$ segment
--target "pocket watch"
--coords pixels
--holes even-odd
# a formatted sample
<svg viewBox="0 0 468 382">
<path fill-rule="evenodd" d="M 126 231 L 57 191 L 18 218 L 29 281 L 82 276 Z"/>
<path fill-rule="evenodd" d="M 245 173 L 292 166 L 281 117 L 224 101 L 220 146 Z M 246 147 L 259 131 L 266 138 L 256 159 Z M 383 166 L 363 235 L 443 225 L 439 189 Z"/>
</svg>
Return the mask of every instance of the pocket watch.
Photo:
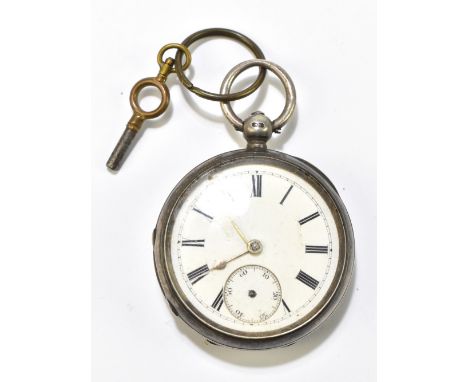
<svg viewBox="0 0 468 382">
<path fill-rule="evenodd" d="M 240 120 L 228 102 L 221 103 L 222 111 L 234 127 L 243 134 L 247 142 L 246 148 L 218 155 L 197 166 L 178 183 L 164 204 L 153 235 L 155 269 L 162 290 L 174 314 L 212 343 L 240 349 L 265 349 L 291 345 L 314 330 L 331 315 L 344 295 L 351 279 L 354 260 L 354 240 L 351 222 L 343 202 L 329 179 L 317 168 L 304 160 L 266 148 L 273 132 L 279 132 L 293 113 L 296 99 L 293 82 L 284 69 L 265 59 L 254 59 L 239 64 L 228 73 L 222 84 L 221 93 L 228 94 L 236 77 L 246 69 L 255 66 L 272 71 L 281 80 L 286 92 L 286 105 L 278 118 L 272 121 L 261 112 L 252 113 L 246 120 Z"/>
</svg>

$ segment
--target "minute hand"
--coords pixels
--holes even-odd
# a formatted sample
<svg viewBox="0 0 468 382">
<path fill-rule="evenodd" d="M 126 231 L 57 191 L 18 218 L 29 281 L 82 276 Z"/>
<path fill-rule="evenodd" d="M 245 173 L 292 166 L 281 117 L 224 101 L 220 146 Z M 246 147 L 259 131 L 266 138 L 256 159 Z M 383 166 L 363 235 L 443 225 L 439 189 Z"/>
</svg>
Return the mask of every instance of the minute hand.
<svg viewBox="0 0 468 382">
<path fill-rule="evenodd" d="M 242 232 L 238 226 L 235 222 L 231 220 L 231 223 L 234 228 L 236 232 L 239 236 L 244 242 L 247 246 L 249 242 L 249 241 Z"/>
</svg>

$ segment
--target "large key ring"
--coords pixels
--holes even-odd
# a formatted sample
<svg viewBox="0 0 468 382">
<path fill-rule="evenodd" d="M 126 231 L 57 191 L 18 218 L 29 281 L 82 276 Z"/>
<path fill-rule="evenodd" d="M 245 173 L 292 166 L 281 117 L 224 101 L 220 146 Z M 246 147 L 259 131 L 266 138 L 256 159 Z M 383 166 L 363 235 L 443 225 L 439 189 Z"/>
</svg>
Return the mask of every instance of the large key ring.
<svg viewBox="0 0 468 382">
<path fill-rule="evenodd" d="M 216 101 L 234 101 L 245 97 L 253 93 L 262 83 L 266 74 L 265 68 L 260 69 L 258 77 L 250 86 L 243 90 L 235 93 L 225 94 L 212 93 L 194 86 L 184 73 L 182 61 L 183 52 L 179 50 L 176 54 L 175 59 L 175 71 L 179 79 L 188 90 L 205 99 Z M 236 31 L 222 28 L 211 28 L 196 32 L 186 38 L 181 44 L 182 46 L 188 47 L 195 42 L 206 37 L 219 36 L 231 38 L 240 42 L 246 46 L 258 59 L 266 59 L 262 51 L 255 42 L 246 36 Z"/>
<path fill-rule="evenodd" d="M 286 96 L 286 100 L 284 108 L 280 115 L 272 122 L 272 126 L 273 132 L 279 133 L 281 128 L 284 126 L 293 113 L 296 102 L 296 96 L 294 84 L 292 80 L 286 71 L 278 65 L 266 60 L 260 59 L 252 59 L 239 64 L 230 70 L 224 79 L 221 86 L 221 93 L 228 94 L 234 81 L 238 76 L 241 73 L 250 67 L 257 66 L 270 70 L 279 78 L 285 88 Z M 233 110 L 231 104 L 228 102 L 221 102 L 221 108 L 224 114 L 231 124 L 239 131 L 243 130 L 243 120 L 237 116 Z"/>
</svg>

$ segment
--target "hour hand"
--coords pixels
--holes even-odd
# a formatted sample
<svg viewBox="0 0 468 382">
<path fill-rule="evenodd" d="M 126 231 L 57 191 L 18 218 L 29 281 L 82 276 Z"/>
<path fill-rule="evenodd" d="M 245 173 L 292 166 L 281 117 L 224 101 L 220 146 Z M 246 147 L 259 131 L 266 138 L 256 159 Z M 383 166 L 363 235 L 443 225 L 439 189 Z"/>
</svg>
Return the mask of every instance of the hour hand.
<svg viewBox="0 0 468 382">
<path fill-rule="evenodd" d="M 228 263 L 240 257 L 249 253 L 251 251 L 246 251 L 242 253 L 231 258 L 223 260 L 215 264 L 214 266 L 210 267 L 210 271 L 213 270 L 220 270 L 225 268 Z"/>
</svg>

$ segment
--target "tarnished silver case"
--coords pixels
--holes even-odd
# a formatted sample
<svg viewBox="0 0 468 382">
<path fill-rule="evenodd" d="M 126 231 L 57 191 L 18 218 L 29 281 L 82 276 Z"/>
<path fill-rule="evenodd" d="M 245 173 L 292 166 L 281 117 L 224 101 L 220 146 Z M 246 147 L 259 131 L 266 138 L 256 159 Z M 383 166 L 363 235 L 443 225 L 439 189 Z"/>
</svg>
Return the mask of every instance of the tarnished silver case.
<svg viewBox="0 0 468 382">
<path fill-rule="evenodd" d="M 206 161 L 189 172 L 176 186 L 166 201 L 162 209 L 155 229 L 153 233 L 154 259 L 157 277 L 162 290 L 173 312 L 198 333 L 213 343 L 241 349 L 260 350 L 291 345 L 314 330 L 331 315 L 342 299 L 351 280 L 354 261 L 354 239 L 352 225 L 345 207 L 336 189 L 328 178 L 318 169 L 304 160 L 279 152 L 266 150 L 237 150 L 221 154 Z M 340 243 L 340 250 L 337 270 L 330 288 L 318 306 L 307 315 L 290 327 L 257 335 L 235 331 L 221 326 L 211 321 L 198 312 L 183 294 L 174 279 L 171 263 L 171 255 L 170 248 L 172 227 L 179 208 L 187 196 L 191 186 L 223 168 L 244 164 L 268 164 L 291 171 L 311 184 L 321 195 L 329 206 L 337 225 Z"/>
</svg>

